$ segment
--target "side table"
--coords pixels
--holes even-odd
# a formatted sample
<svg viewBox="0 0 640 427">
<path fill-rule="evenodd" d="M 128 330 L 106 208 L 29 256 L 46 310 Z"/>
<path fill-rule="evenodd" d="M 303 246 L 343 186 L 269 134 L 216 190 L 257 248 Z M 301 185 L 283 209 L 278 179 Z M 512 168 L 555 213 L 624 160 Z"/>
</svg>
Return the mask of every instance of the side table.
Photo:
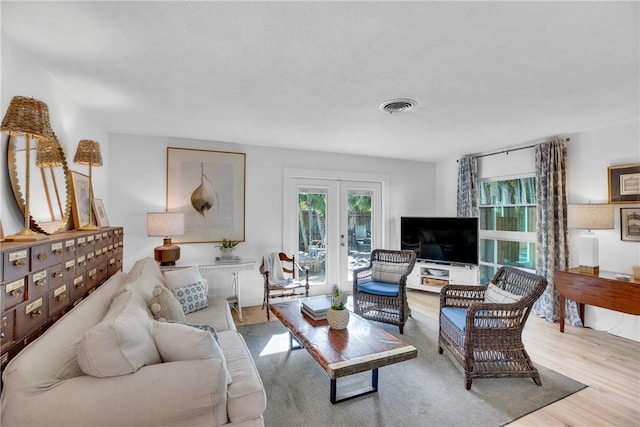
<svg viewBox="0 0 640 427">
<path fill-rule="evenodd" d="M 254 270 L 256 261 L 252 260 L 240 259 L 241 260 L 224 261 L 220 261 L 212 263 L 193 264 L 197 267 L 201 274 L 225 273 L 227 272 L 232 274 L 232 283 L 234 295 L 227 298 L 231 307 L 236 310 L 240 321 L 242 321 L 242 314 L 241 297 L 239 277 L 239 271 Z"/>
</svg>

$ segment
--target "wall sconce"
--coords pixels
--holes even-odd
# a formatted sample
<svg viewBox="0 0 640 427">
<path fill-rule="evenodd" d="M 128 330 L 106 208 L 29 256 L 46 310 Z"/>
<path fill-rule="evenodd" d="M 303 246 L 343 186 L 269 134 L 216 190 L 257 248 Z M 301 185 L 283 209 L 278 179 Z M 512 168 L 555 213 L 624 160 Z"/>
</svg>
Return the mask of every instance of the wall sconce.
<svg viewBox="0 0 640 427">
<path fill-rule="evenodd" d="M 35 232 L 30 229 L 30 176 L 31 150 L 30 145 L 32 136 L 39 140 L 51 140 L 54 136 L 50 124 L 48 106 L 43 102 L 29 97 L 15 96 L 11 101 L 6 113 L 1 124 L 0 131 L 12 135 L 25 135 L 25 144 L 26 164 L 25 173 L 26 177 L 25 182 L 25 198 L 24 221 L 24 229 L 14 235 L 6 236 L 4 240 L 11 241 L 35 241 L 49 239 L 46 235 L 40 234 Z"/>
<path fill-rule="evenodd" d="M 580 237 L 580 245 L 579 268 L 582 273 L 599 274 L 599 244 L 597 235 L 590 230 L 599 229 L 614 229 L 614 206 L 610 204 L 570 204 L 568 207 L 568 228 L 575 229 L 581 229 L 588 230 Z"/>
<path fill-rule="evenodd" d="M 84 230 L 88 231 L 97 230 L 98 226 L 94 224 L 92 218 L 93 202 L 94 194 L 93 196 L 92 175 L 92 166 L 102 166 L 102 161 L 99 143 L 92 140 L 80 140 L 74 158 L 74 163 L 88 165 L 89 167 L 89 197 L 88 201 L 89 223 L 78 228 L 80 230 Z"/>
<path fill-rule="evenodd" d="M 176 261 L 180 259 L 180 247 L 171 243 L 171 236 L 178 236 L 184 234 L 184 213 L 163 212 L 161 213 L 147 213 L 147 236 L 164 237 L 164 245 L 154 248 L 154 258 L 162 266 L 171 266 L 176 264 Z"/>
</svg>

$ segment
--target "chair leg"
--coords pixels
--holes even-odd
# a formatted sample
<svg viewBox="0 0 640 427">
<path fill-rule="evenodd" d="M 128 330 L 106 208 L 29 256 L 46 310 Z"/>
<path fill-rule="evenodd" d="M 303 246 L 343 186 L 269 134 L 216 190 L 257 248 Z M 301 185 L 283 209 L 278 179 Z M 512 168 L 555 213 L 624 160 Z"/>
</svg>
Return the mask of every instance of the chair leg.
<svg viewBox="0 0 640 427">
<path fill-rule="evenodd" d="M 443 348 L 440 346 L 438 346 L 438 352 L 439 354 L 443 354 Z"/>
<path fill-rule="evenodd" d="M 539 377 L 534 377 L 533 380 L 534 381 L 536 385 L 541 386 L 542 386 L 542 385 L 541 381 Z"/>
<path fill-rule="evenodd" d="M 270 321 L 270 315 L 269 298 L 269 294 L 267 291 L 266 296 L 266 304 L 267 320 Z"/>
<path fill-rule="evenodd" d="M 472 378 L 468 377 L 466 377 L 466 382 L 465 386 L 466 390 L 470 390 L 472 385 Z"/>
<path fill-rule="evenodd" d="M 399 333 L 402 334 L 403 334 L 404 325 L 400 324 L 402 325 L 399 325 Z"/>
</svg>

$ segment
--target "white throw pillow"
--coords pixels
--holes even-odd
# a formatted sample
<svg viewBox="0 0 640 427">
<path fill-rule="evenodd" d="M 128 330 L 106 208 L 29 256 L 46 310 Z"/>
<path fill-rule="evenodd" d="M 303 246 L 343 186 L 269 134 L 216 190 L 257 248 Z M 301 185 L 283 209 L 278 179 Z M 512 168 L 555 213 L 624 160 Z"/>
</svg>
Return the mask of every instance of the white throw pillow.
<svg viewBox="0 0 640 427">
<path fill-rule="evenodd" d="M 171 290 L 161 285 L 157 285 L 153 291 L 153 297 L 149 306 L 150 309 L 155 319 L 161 321 L 172 321 L 185 322 L 185 315 L 181 305 Z"/>
<path fill-rule="evenodd" d="M 152 334 L 153 328 L 153 320 L 142 297 L 135 292 L 128 289 L 115 297 L 107 313 L 101 322 L 92 327 L 84 334 L 79 343 L 77 360 L 80 367 L 85 374 L 96 377 L 111 377 L 133 373 L 143 366 L 160 363 L 161 359 Z"/>
<path fill-rule="evenodd" d="M 205 286 L 205 291 L 207 287 L 206 282 L 202 277 L 200 272 L 197 267 L 191 265 L 190 267 L 173 270 L 164 271 L 164 277 L 167 287 L 171 289 L 182 288 L 195 283 L 203 283 Z"/>
<path fill-rule="evenodd" d="M 484 302 L 489 303 L 511 303 L 519 301 L 523 296 L 517 295 L 502 289 L 494 284 L 490 283 L 485 291 Z"/>
<path fill-rule="evenodd" d="M 231 384 L 231 377 L 227 369 L 225 357 L 218 343 L 212 333 L 198 328 L 178 323 L 171 323 L 154 321 L 154 338 L 158 349 L 163 361 L 168 362 L 187 360 L 199 360 L 213 358 L 222 360 L 227 374 L 227 384 Z"/>
<path fill-rule="evenodd" d="M 373 281 L 380 282 L 399 283 L 401 276 L 405 274 L 408 266 L 408 264 L 402 263 L 394 263 L 378 261 L 374 261 L 372 264 L 372 273 Z"/>
<path fill-rule="evenodd" d="M 146 304 L 149 304 L 153 295 L 153 290 L 156 285 L 165 285 L 165 281 L 161 271 L 157 262 L 151 258 L 147 257 L 136 261 L 136 262 L 127 275 L 127 280 L 124 286 L 128 285 L 142 296 Z"/>
</svg>

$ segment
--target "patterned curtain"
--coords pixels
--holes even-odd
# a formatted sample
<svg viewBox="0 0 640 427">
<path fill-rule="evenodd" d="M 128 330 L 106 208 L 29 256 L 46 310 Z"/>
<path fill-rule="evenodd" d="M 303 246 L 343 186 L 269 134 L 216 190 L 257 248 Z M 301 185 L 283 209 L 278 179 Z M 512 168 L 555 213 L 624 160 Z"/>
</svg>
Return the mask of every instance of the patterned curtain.
<svg viewBox="0 0 640 427">
<path fill-rule="evenodd" d="M 538 316 L 543 317 L 548 321 L 554 322 L 559 320 L 559 296 L 556 290 L 554 275 L 555 269 L 566 269 L 569 263 L 568 248 L 567 225 L 566 153 L 566 141 L 562 139 L 557 139 L 535 146 L 536 192 L 537 203 L 536 208 L 536 255 L 537 273 L 547 278 L 548 285 L 544 293 L 533 306 L 533 310 Z M 575 326 L 582 326 L 576 303 L 572 301 L 566 300 L 565 314 L 570 323 Z"/>
<path fill-rule="evenodd" d="M 478 215 L 478 183 L 477 158 L 473 157 L 464 157 L 458 161 L 458 173 L 457 196 L 457 217 L 474 217 Z"/>
</svg>

